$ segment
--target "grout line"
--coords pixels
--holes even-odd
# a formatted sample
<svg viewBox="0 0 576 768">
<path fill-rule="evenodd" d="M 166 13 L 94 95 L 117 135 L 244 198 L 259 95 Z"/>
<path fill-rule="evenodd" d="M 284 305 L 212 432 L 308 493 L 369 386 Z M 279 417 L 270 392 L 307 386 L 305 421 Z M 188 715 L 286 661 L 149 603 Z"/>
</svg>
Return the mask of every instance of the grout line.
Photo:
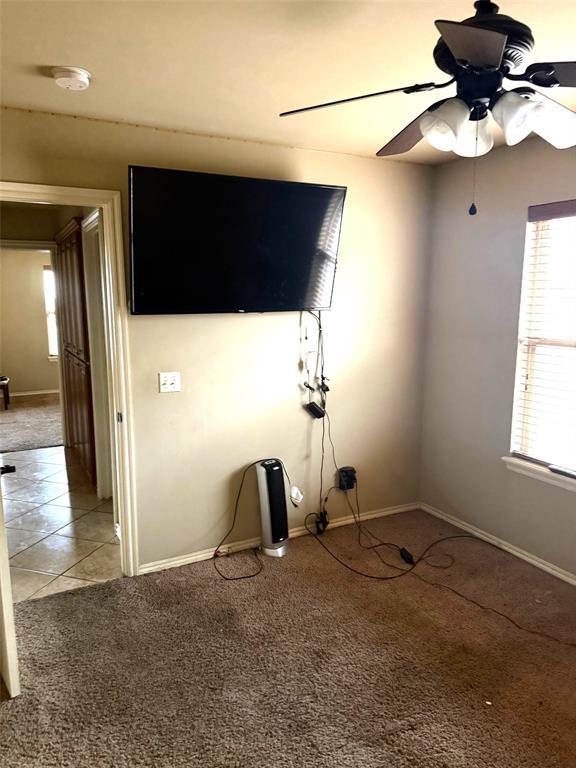
<svg viewBox="0 0 576 768">
<path fill-rule="evenodd" d="M 69 570 L 70 570 L 78 565 L 104 546 L 105 546 L 105 543 L 102 543 L 91 552 L 76 563 L 68 568 L 68 570 L 61 574 L 59 574 L 63 576 L 67 574 Z M 96 542 L 92 542 L 90 543 L 94 543 Z M 73 578 L 75 577 L 70 577 Z M 111 579 L 106 579 L 109 580 Z"/>
<path fill-rule="evenodd" d="M 56 580 L 64 576 L 61 574 L 54 579 L 49 582 L 42 587 L 38 590 L 30 595 L 26 598 L 18 602 L 24 602 L 24 601 L 33 599 L 34 597 L 46 587 L 53 583 Z M 103 582 L 92 581 L 88 579 L 80 579 L 76 577 L 72 576 L 65 577 L 72 580 L 84 581 L 88 581 L 90 585 L 95 585 Z M 82 587 L 72 587 L 64 591 L 71 591 Z M 56 592 L 52 594 L 57 594 Z"/>
<path fill-rule="evenodd" d="M 90 511 L 82 510 L 82 514 L 79 515 L 61 526 L 53 531 L 50 532 L 46 535 L 50 536 L 55 534 L 59 531 L 71 524 L 84 517 Z M 8 523 L 5 523 L 5 528 L 12 530 L 21 530 L 29 532 L 40 533 L 45 533 L 44 531 L 40 531 L 36 529 L 18 528 L 14 528 L 10 527 Z M 63 510 L 70 509 L 77 509 L 75 508 L 59 507 Z M 71 538 L 77 538 L 76 536 Z M 38 511 L 36 510 L 30 510 L 33 511 Z"/>
<path fill-rule="evenodd" d="M 49 581 L 38 590 L 37 590 L 28 596 L 18 601 L 12 601 L 16 604 L 23 602 L 24 602 L 30 599 L 42 589 L 55 581 L 60 576 L 56 575 L 54 578 Z M 52 574 L 48 574 L 46 575 L 50 575 Z M 25 569 L 20 569 L 23 570 Z M 41 572 L 44 573 L 46 572 Z"/>
<path fill-rule="evenodd" d="M 45 505 L 40 504 L 36 507 L 33 507 L 27 511 L 19 513 L 19 514 L 12 517 L 8 521 L 4 520 L 5 527 L 7 527 L 6 523 L 19 518 L 29 512 L 36 511 L 40 507 Z M 14 500 L 3 497 L 3 500 L 8 501 L 12 501 L 16 502 L 19 500 Z M 31 504 L 34 502 L 20 502 L 23 503 Z"/>
<path fill-rule="evenodd" d="M 53 534 L 44 534 L 43 536 L 32 544 L 29 545 L 23 549 L 17 552 L 13 555 L 9 556 L 8 561 L 9 559 L 9 566 L 11 560 L 29 549 L 47 538 Z M 25 531 L 32 533 L 42 533 L 44 532 L 32 531 Z M 17 529 L 9 529 L 12 530 L 19 530 Z M 13 567 L 15 566 L 10 566 Z"/>
<path fill-rule="evenodd" d="M 55 574 L 55 578 L 65 575 L 67 572 L 98 550 L 105 544 L 102 543 L 94 549 L 89 553 L 73 564 L 69 566 L 67 570 L 63 572 Z M 50 574 L 54 572 L 37 570 L 37 569 L 29 567 L 15 566 L 14 565 L 9 567 L 16 568 L 22 570 L 26 570 L 41 573 Z M 93 544 L 98 542 L 90 541 L 89 543 Z M 54 534 L 50 534 L 50 536 Z"/>
</svg>

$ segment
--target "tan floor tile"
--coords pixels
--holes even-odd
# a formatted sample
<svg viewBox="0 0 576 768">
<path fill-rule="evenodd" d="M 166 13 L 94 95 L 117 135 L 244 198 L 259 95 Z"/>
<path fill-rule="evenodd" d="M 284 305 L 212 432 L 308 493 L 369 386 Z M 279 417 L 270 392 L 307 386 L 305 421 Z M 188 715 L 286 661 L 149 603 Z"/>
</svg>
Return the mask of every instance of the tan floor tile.
<svg viewBox="0 0 576 768">
<path fill-rule="evenodd" d="M 2 459 L 6 461 L 10 462 L 10 459 L 18 459 L 30 462 L 40 462 L 45 461 L 49 456 L 53 456 L 57 458 L 61 455 L 63 449 L 51 447 L 53 448 L 47 448 L 31 449 L 19 451 L 15 451 L 2 454 Z"/>
<path fill-rule="evenodd" d="M 25 600 L 55 579 L 55 575 L 36 571 L 31 571 L 19 568 L 11 567 L 10 571 L 13 601 L 16 603 Z"/>
<path fill-rule="evenodd" d="M 64 507 L 58 507 L 49 504 L 40 506 L 6 523 L 6 528 L 28 531 L 35 531 L 47 533 L 53 533 L 68 525 L 83 515 L 88 514 L 85 510 L 81 510 Z"/>
<path fill-rule="evenodd" d="M 9 497 L 10 494 L 17 492 L 22 492 L 27 489 L 34 487 L 37 481 L 18 477 L 17 474 L 8 474 L 0 477 L 0 484 L 3 496 Z"/>
<path fill-rule="evenodd" d="M 37 570 L 60 575 L 91 553 L 101 545 L 95 542 L 69 538 L 52 534 L 14 557 L 11 561 L 11 565 L 32 570 Z"/>
<path fill-rule="evenodd" d="M 36 599 L 61 592 L 80 588 L 96 584 L 96 582 L 73 578 L 62 576 L 58 576 L 52 581 L 33 595 L 31 599 Z"/>
<path fill-rule="evenodd" d="M 51 482 L 66 483 L 72 488 L 80 486 L 85 487 L 91 485 L 89 475 L 81 468 L 72 467 L 67 469 L 60 469 L 54 474 L 46 478 Z M 56 465 L 52 465 L 53 470 Z"/>
<path fill-rule="evenodd" d="M 95 493 L 71 490 L 69 493 L 66 493 L 52 500 L 52 504 L 59 506 L 72 507 L 81 509 L 92 510 L 96 508 L 102 501 L 98 498 Z"/>
<path fill-rule="evenodd" d="M 117 578 L 122 576 L 120 561 L 120 547 L 110 544 L 105 544 L 93 553 L 67 571 L 65 575 L 99 582 Z"/>
<path fill-rule="evenodd" d="M 32 502 L 38 502 L 38 504 L 44 504 L 52 501 L 62 495 L 64 486 L 62 484 L 52 483 L 45 481 L 30 481 L 22 480 L 19 487 L 15 484 L 10 488 L 3 492 L 4 496 L 9 499 Z M 67 504 L 64 506 L 77 506 L 73 504 Z"/>
<path fill-rule="evenodd" d="M 14 476 L 21 479 L 34 480 L 41 480 L 50 479 L 50 482 L 61 482 L 61 480 L 53 480 L 54 470 L 58 468 L 54 464 L 50 464 L 38 462 L 33 462 L 15 466 L 17 466 L 17 470 Z M 67 478 L 63 482 L 68 483 Z"/>
<path fill-rule="evenodd" d="M 6 454 L 0 454 L 0 460 L 2 464 L 14 465 L 17 469 L 17 473 L 21 469 L 33 462 L 33 459 L 19 458 L 12 458 L 13 454 Z"/>
<path fill-rule="evenodd" d="M 97 511 L 104 512 L 109 514 L 113 514 L 114 510 L 113 499 L 109 499 L 98 505 L 96 509 Z"/>
<path fill-rule="evenodd" d="M 5 463 L 15 464 L 17 461 L 29 463 L 31 461 L 37 460 L 33 456 L 29 456 L 30 451 L 12 451 L 4 452 L 0 453 L 0 460 Z"/>
<path fill-rule="evenodd" d="M 24 502 L 6 499 L 3 499 L 3 503 L 4 519 L 6 522 L 14 519 L 40 506 L 36 503 Z"/>
<path fill-rule="evenodd" d="M 5 530 L 7 539 L 9 556 L 10 558 L 22 552 L 31 546 L 45 538 L 46 534 L 39 532 L 35 532 L 24 530 L 15 530 L 7 528 Z"/>
<path fill-rule="evenodd" d="M 59 468 L 57 467 L 64 468 L 67 463 L 65 456 L 55 455 L 53 456 L 46 456 L 43 460 L 44 462 L 52 464 L 54 467 Z"/>
<path fill-rule="evenodd" d="M 109 542 L 114 535 L 114 530 L 113 519 L 109 514 L 96 511 L 86 512 L 85 515 L 59 530 L 59 535 L 105 543 Z"/>
<path fill-rule="evenodd" d="M 77 467 L 81 466 L 80 459 L 74 451 L 70 449 L 66 451 L 63 449 L 54 451 L 48 455 L 47 455 L 41 460 L 49 463 L 63 467 Z"/>
</svg>

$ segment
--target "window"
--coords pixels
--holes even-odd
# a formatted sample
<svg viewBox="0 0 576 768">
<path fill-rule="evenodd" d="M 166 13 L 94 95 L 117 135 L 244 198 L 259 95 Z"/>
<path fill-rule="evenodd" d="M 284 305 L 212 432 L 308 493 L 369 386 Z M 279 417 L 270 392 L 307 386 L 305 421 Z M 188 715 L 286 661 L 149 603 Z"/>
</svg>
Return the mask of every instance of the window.
<svg viewBox="0 0 576 768">
<path fill-rule="evenodd" d="M 44 266 L 43 275 L 44 296 L 47 322 L 48 346 L 48 353 L 50 358 L 56 358 L 58 355 L 58 337 L 55 308 L 55 287 L 54 274 L 51 266 Z"/>
<path fill-rule="evenodd" d="M 576 200 L 547 204 L 529 208 L 522 288 L 511 449 L 513 453 L 549 466 L 554 465 L 576 472 Z"/>
</svg>

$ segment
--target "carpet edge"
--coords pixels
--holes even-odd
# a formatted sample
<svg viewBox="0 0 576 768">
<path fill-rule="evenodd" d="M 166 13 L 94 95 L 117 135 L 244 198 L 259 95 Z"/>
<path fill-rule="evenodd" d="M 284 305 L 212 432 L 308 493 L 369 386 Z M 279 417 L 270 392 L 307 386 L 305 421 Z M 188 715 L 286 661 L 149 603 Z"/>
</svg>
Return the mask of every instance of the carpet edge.
<svg viewBox="0 0 576 768">
<path fill-rule="evenodd" d="M 210 548 L 183 555 L 142 564 L 138 567 L 138 575 L 155 572 L 209 559 L 213 556 L 214 548 Z M 420 501 L 384 508 L 362 513 L 362 521 L 421 509 Z M 220 547 L 221 551 L 228 554 L 254 548 L 260 545 L 261 541 L 259 536 L 254 538 L 232 542 Z M 354 523 L 353 514 L 330 519 L 330 528 L 340 527 Z M 289 538 L 296 538 L 308 534 L 305 525 L 289 528 Z"/>
<path fill-rule="evenodd" d="M 576 574 L 566 570 L 510 543 L 496 536 L 424 502 L 418 502 L 418 508 L 463 530 L 474 535 L 519 558 L 557 578 L 576 587 Z"/>
</svg>

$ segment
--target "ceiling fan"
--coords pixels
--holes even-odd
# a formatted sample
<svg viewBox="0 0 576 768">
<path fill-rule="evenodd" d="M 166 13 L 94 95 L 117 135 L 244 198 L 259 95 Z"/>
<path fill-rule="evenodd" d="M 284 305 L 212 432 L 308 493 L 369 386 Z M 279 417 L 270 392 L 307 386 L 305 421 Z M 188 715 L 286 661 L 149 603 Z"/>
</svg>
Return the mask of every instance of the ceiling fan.
<svg viewBox="0 0 576 768">
<path fill-rule="evenodd" d="M 431 82 L 356 96 L 283 112 L 280 116 L 286 116 L 382 95 L 401 92 L 408 94 L 444 88 L 455 83 L 457 91 L 456 97 L 442 99 L 434 103 L 377 152 L 377 156 L 390 156 L 410 151 L 424 136 L 434 148 L 467 157 L 475 157 L 487 153 L 493 146 L 492 118 L 501 127 L 508 145 L 518 144 L 533 131 L 558 149 L 576 145 L 576 113 L 526 85 L 508 90 L 503 87 L 503 81 L 520 82 L 541 87 L 576 87 L 576 61 L 530 64 L 522 74 L 514 74 L 533 49 L 534 40 L 530 27 L 498 11 L 499 7 L 489 0 L 477 0 L 474 4 L 476 15 L 461 22 L 438 20 L 435 24 L 441 36 L 434 49 L 433 54 L 436 65 L 451 76 L 450 80 L 439 84 Z"/>
</svg>

